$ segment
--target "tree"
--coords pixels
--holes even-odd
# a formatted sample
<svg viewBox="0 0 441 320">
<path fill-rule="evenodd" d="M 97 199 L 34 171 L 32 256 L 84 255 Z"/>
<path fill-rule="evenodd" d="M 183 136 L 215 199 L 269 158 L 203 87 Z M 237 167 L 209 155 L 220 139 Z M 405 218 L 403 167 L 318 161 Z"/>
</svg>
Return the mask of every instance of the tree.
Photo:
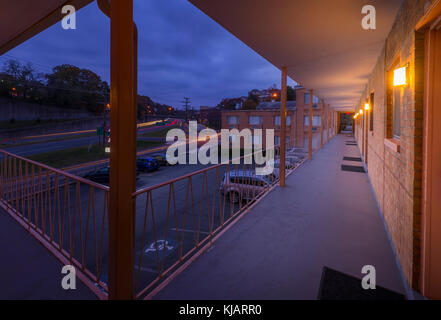
<svg viewBox="0 0 441 320">
<path fill-rule="evenodd" d="M 291 86 L 287 86 L 287 101 L 296 101 L 296 93 L 295 88 L 294 90 Z"/>
<path fill-rule="evenodd" d="M 248 97 L 248 100 L 254 101 L 256 105 L 259 103 L 259 97 L 257 95 L 250 93 Z"/>
<path fill-rule="evenodd" d="M 21 98 L 26 99 L 34 100 L 36 94 L 42 94 L 38 89 L 42 87 L 43 85 L 40 80 L 41 76 L 35 73 L 35 69 L 31 63 L 23 64 L 16 60 L 8 60 L 4 65 L 3 69 L 4 71 L 2 82 L 2 95 L 10 95 L 10 91 L 14 91 L 16 96 Z"/>
<path fill-rule="evenodd" d="M 237 103 L 238 103 L 237 99 L 231 99 L 225 98 L 227 99 L 223 99 L 219 104 L 218 107 L 222 109 L 229 110 L 235 110 L 236 108 Z"/>
<path fill-rule="evenodd" d="M 242 110 L 256 110 L 257 106 L 257 104 L 254 100 L 250 99 L 248 99 L 243 103 L 242 108 Z"/>
<path fill-rule="evenodd" d="M 75 109 L 86 109 L 91 112 L 96 113 L 102 113 L 106 104 L 109 100 L 110 88 L 107 82 L 102 81 L 100 77 L 92 71 L 87 69 L 82 69 L 72 65 L 65 64 L 54 67 L 52 73 L 46 75 L 48 89 L 50 93 L 49 100 L 54 104 Z"/>
</svg>

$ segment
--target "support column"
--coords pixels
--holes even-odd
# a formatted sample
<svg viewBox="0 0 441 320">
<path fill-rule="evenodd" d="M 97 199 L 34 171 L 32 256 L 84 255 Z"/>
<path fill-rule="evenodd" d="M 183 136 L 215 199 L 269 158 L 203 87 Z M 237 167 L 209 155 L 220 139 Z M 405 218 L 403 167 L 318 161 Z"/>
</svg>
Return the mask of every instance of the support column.
<svg viewBox="0 0 441 320">
<path fill-rule="evenodd" d="M 312 135 L 313 117 L 313 91 L 311 88 L 310 92 L 309 107 L 309 120 L 308 139 L 308 158 L 311 159 L 312 159 Z"/>
<path fill-rule="evenodd" d="M 333 111 L 333 137 L 335 137 L 336 133 L 336 111 Z"/>
<path fill-rule="evenodd" d="M 134 299 L 133 277 L 134 273 L 134 216 L 135 209 L 132 194 L 135 190 L 136 164 L 136 119 L 137 75 L 136 71 L 137 65 L 137 58 L 135 38 L 135 29 L 133 23 L 133 0 L 111 1 L 110 15 L 111 23 L 111 113 L 110 127 L 111 129 L 110 180 L 109 227 L 109 299 Z"/>
<path fill-rule="evenodd" d="M 281 188 L 286 186 L 285 179 L 285 173 L 286 151 L 286 133 L 287 101 L 287 68 L 282 66 L 281 85 L 281 112 L 280 116 L 281 120 L 280 146 L 280 164 L 279 168 L 280 172 L 279 177 L 280 175 L 280 183 Z"/>
<path fill-rule="evenodd" d="M 320 148 L 323 148 L 324 140 L 323 134 L 324 132 L 324 110 L 325 106 L 324 101 L 322 98 L 321 105 L 321 118 L 320 135 Z"/>
<path fill-rule="evenodd" d="M 329 141 L 329 119 L 331 111 L 331 107 L 328 103 L 328 107 L 326 109 L 326 143 L 330 142 Z"/>
</svg>

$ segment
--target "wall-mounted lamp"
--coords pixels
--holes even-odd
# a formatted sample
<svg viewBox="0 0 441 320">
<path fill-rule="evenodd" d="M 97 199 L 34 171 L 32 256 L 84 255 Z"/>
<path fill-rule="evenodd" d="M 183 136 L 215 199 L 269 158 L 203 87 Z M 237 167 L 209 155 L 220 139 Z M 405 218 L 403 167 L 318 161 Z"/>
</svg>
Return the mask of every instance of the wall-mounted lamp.
<svg viewBox="0 0 441 320">
<path fill-rule="evenodd" d="M 370 110 L 370 105 L 371 104 L 367 103 L 365 105 L 365 110 Z"/>
<path fill-rule="evenodd" d="M 408 83 L 408 76 L 407 72 L 408 70 L 408 66 L 404 66 L 394 70 L 394 74 L 393 83 L 394 87 L 401 86 L 406 86 Z"/>
<path fill-rule="evenodd" d="M 363 115 L 363 109 L 360 109 L 359 114 L 362 115 Z"/>
</svg>

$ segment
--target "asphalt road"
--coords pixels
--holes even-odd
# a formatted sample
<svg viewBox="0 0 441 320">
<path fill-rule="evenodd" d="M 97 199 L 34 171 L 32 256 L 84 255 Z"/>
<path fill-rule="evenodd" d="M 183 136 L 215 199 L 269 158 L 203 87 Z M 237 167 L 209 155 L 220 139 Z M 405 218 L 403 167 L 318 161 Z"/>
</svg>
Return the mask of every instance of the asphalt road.
<svg viewBox="0 0 441 320">
<path fill-rule="evenodd" d="M 77 147 L 86 146 L 98 143 L 102 137 L 94 136 L 79 137 L 77 136 L 70 136 L 70 138 L 57 141 L 49 141 L 38 140 L 34 143 L 30 144 L 14 146 L 10 146 L 5 149 L 8 152 L 22 156 L 28 156 L 36 154 L 54 151 Z M 158 126 L 158 127 L 139 129 L 137 134 L 144 134 L 149 132 L 153 132 L 162 130 L 166 127 L 162 126 Z M 143 137 L 139 140 L 148 141 L 157 141 L 164 140 L 161 138 L 154 138 L 156 137 L 149 138 Z M 48 140 L 53 140 L 57 137 L 52 137 Z"/>
</svg>

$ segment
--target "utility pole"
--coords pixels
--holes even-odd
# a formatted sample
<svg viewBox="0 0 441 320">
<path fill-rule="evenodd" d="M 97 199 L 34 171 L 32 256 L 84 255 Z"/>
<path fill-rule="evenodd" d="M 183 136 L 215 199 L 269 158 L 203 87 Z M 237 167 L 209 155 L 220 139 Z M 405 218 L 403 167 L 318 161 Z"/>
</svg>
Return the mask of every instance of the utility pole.
<svg viewBox="0 0 441 320">
<path fill-rule="evenodd" d="M 184 101 L 181 103 L 185 104 L 183 105 L 185 108 L 185 114 L 186 122 L 188 122 L 188 109 L 190 106 L 190 102 L 191 104 L 190 98 L 186 97 L 184 97 Z"/>
</svg>

